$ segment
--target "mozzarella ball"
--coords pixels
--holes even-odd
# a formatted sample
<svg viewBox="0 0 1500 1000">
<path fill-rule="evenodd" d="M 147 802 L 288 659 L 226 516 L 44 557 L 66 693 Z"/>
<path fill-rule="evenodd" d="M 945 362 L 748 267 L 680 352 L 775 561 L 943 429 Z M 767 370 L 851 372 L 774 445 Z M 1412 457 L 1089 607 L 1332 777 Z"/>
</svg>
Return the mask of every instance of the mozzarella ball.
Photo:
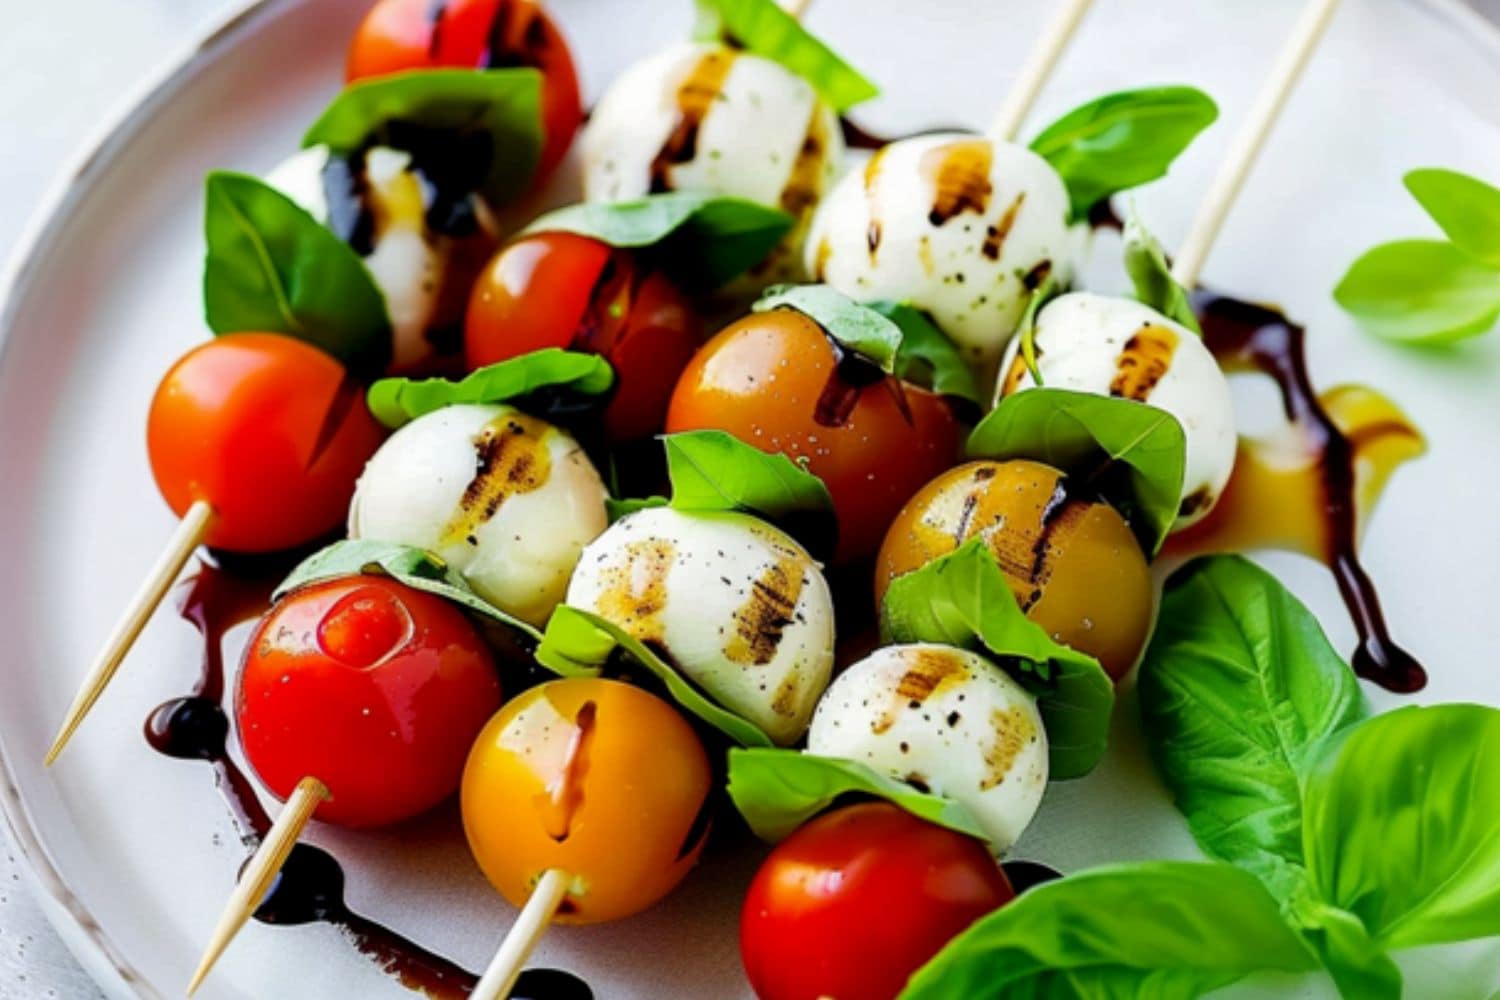
<svg viewBox="0 0 1500 1000">
<path fill-rule="evenodd" d="M 1005 672 L 979 655 L 944 645 L 916 644 L 882 648 L 840 673 L 819 702 L 808 735 L 808 753 L 860 762 L 874 769 L 967 806 L 991 840 L 997 855 L 1014 844 L 1038 810 L 1048 776 L 1048 743 L 1034 697 Z"/>
<path fill-rule="evenodd" d="M 805 731 L 815 703 L 827 685 L 833 664 L 835 631 L 832 597 L 820 569 L 803 548 L 779 529 L 748 515 L 729 512 L 685 512 L 661 507 L 642 510 L 623 518 L 585 550 L 567 592 L 567 604 L 600 614 L 660 653 L 725 708 L 752 721 L 780 745 L 794 743 Z"/>
<path fill-rule="evenodd" d="M 457 196 L 458 211 L 446 205 L 444 231 L 434 229 L 429 215 L 435 197 L 453 198 L 450 192 L 442 192 L 421 173 L 408 152 L 377 146 L 356 157 L 334 157 L 325 145 L 299 151 L 271 172 L 266 180 L 358 251 L 384 299 L 393 330 L 392 369 L 407 370 L 424 367 L 436 358 L 456 352 L 461 345 L 461 326 L 468 290 L 495 241 L 496 227 L 486 203 L 475 193 Z"/>
<path fill-rule="evenodd" d="M 1069 198 L 1062 179 L 1045 160 L 1024 147 L 950 132 L 904 139 L 885 146 L 859 171 L 848 172 L 822 202 L 806 240 L 806 266 L 813 277 L 858 300 L 887 299 L 908 302 L 926 311 L 980 373 L 992 372 L 1019 321 L 1030 294 L 1050 273 L 1065 281 L 1071 272 L 1076 239 L 1068 224 Z"/>
<path fill-rule="evenodd" d="M 1181 424 L 1186 436 L 1185 476 L 1174 532 L 1205 517 L 1220 498 L 1233 470 L 1238 445 L 1229 382 L 1200 336 L 1143 304 L 1132 300 L 1089 293 L 1070 293 L 1051 302 L 1038 314 L 1034 338 L 1036 361 L 1045 386 L 1136 400 L 1170 412 Z M 1006 354 L 998 394 L 1000 398 L 1036 385 L 1016 342 Z"/>
<path fill-rule="evenodd" d="M 785 241 L 757 271 L 760 281 L 801 279 L 800 243 L 815 204 L 839 176 L 845 151 L 837 117 L 805 80 L 775 62 L 719 44 L 682 43 L 637 63 L 618 78 L 598 103 L 580 139 L 585 196 L 588 201 L 614 201 L 674 190 L 743 198 L 786 211 L 799 220 Z"/>
<path fill-rule="evenodd" d="M 596 470 L 571 435 L 505 405 L 455 405 L 421 416 L 394 433 L 372 457 L 356 487 L 349 518 L 349 536 L 406 544 L 430 551 L 444 559 L 481 596 L 504 611 L 540 627 L 561 600 L 580 554 L 607 527 L 606 490 Z"/>
</svg>

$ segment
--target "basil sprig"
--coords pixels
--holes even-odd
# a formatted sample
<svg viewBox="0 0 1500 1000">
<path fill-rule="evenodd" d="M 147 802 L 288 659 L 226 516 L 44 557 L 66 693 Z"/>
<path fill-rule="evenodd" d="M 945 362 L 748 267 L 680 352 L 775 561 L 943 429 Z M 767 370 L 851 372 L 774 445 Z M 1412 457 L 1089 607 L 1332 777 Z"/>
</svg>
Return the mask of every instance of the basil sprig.
<svg viewBox="0 0 1500 1000">
<path fill-rule="evenodd" d="M 452 405 L 501 403 L 545 389 L 555 389 L 591 396 L 603 395 L 614 386 L 614 372 L 608 362 L 596 355 L 553 348 L 546 348 L 478 369 L 458 381 L 439 378 L 422 379 L 386 378 L 373 383 L 367 395 L 367 404 L 373 416 L 386 427 L 394 429 L 430 412 Z"/>
<path fill-rule="evenodd" d="M 880 300 L 867 303 L 865 307 L 889 319 L 899 329 L 900 339 L 894 360 L 894 373 L 905 381 L 930 388 L 933 392 L 979 403 L 983 402 L 974 374 L 952 343 L 924 312 L 909 304 Z"/>
<path fill-rule="evenodd" d="M 969 809 L 960 803 L 916 788 L 878 772 L 863 763 L 777 748 L 731 749 L 728 756 L 728 795 L 757 836 L 773 844 L 787 837 L 811 818 L 847 796 L 881 798 L 927 821 L 987 842 L 987 837 Z"/>
<path fill-rule="evenodd" d="M 1086 218 L 1091 208 L 1111 195 L 1161 177 L 1195 137 L 1217 119 L 1217 105 L 1203 92 L 1187 86 L 1165 86 L 1116 92 L 1075 108 L 1042 131 L 1031 143 L 1031 148 L 1055 168 L 1067 184 L 1074 221 Z"/>
<path fill-rule="evenodd" d="M 217 335 L 251 330 L 277 332 L 310 342 L 362 374 L 378 373 L 390 360 L 391 328 L 383 296 L 357 253 L 297 204 L 259 178 L 217 170 L 207 176 L 204 228 L 207 246 L 202 280 L 206 323 Z"/>
<path fill-rule="evenodd" d="M 703 40 L 722 40 L 780 64 L 806 80 L 834 111 L 842 112 L 879 94 L 878 88 L 810 32 L 774 0 L 698 0 L 699 22 L 696 35 Z"/>
<path fill-rule="evenodd" d="M 1124 261 L 1126 270 L 1134 286 L 1137 300 L 1190 330 L 1201 335 L 1201 328 L 1187 292 L 1174 278 L 1161 245 L 1142 223 L 1133 211 L 1126 222 L 1124 234 Z"/>
<path fill-rule="evenodd" d="M 996 661 L 1036 697 L 1047 736 L 1050 777 L 1061 780 L 1079 777 L 1093 769 L 1105 751 L 1114 701 L 1114 686 L 1096 659 L 1058 643 L 1022 612 L 992 551 L 983 539 L 975 537 L 954 551 L 890 582 L 881 610 L 880 625 L 882 640 L 893 643 L 936 642 L 976 651 Z"/>
<path fill-rule="evenodd" d="M 800 312 L 819 325 L 842 346 L 862 356 L 889 374 L 895 371 L 897 359 L 903 340 L 902 327 L 881 312 L 858 303 L 826 284 L 778 285 L 767 289 L 752 307 L 754 312 L 765 312 L 777 309 L 789 309 Z"/>
</svg>

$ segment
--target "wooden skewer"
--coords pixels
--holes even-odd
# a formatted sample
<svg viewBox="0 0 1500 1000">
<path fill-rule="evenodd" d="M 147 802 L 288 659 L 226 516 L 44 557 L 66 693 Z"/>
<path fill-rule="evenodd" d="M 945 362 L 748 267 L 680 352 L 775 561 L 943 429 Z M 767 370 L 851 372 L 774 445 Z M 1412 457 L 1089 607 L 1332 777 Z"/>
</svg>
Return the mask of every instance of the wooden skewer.
<svg viewBox="0 0 1500 1000">
<path fill-rule="evenodd" d="M 1249 117 L 1235 139 L 1177 254 L 1172 272 L 1174 279 L 1186 289 L 1197 285 L 1201 270 L 1235 199 L 1244 183 L 1281 111 L 1328 26 L 1340 0 L 1310 0 L 1256 100 Z"/>
<path fill-rule="evenodd" d="M 1093 0 L 1064 0 L 1023 66 L 1020 74 L 1008 93 L 989 130 L 989 135 L 999 141 L 1013 141 L 1041 90 L 1091 5 Z"/>
<path fill-rule="evenodd" d="M 234 938 L 253 915 L 318 806 L 331 797 L 328 788 L 317 778 L 307 777 L 301 780 L 244 871 L 227 903 L 200 962 L 186 990 L 190 998 L 202 984 Z"/>
<path fill-rule="evenodd" d="M 200 500 L 193 503 L 185 513 L 163 551 L 127 607 L 89 671 L 45 757 L 46 766 L 54 763 L 115 674 L 124 658 L 187 561 L 205 537 L 213 522 L 214 512 L 208 503 Z"/>
<path fill-rule="evenodd" d="M 528 958 L 547 929 L 552 919 L 568 892 L 571 876 L 558 869 L 548 869 L 539 879 L 524 907 L 470 996 L 470 1000 L 501 1000 L 509 996 Z"/>
</svg>

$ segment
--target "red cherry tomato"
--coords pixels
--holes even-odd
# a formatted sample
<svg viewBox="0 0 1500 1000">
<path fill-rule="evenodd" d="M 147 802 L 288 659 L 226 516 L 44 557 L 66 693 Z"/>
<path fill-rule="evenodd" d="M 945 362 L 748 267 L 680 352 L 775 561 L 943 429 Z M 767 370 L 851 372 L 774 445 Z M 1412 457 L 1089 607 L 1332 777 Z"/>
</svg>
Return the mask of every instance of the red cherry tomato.
<svg viewBox="0 0 1500 1000">
<path fill-rule="evenodd" d="M 804 460 L 829 488 L 838 521 L 838 563 L 873 556 L 896 513 L 923 485 L 957 461 L 962 429 L 949 403 L 938 395 L 891 377 L 849 379 L 833 342 L 819 325 L 798 311 L 782 309 L 750 315 L 720 332 L 703 347 L 685 369 L 672 396 L 666 424 L 667 432 L 719 428 L 760 449 Z"/>
<path fill-rule="evenodd" d="M 538 167 L 538 182 L 550 174 L 563 157 L 582 119 L 578 81 L 569 49 L 558 27 L 534 0 L 379 0 L 361 22 L 348 51 L 345 77 L 350 81 L 407 70 L 441 67 L 482 68 L 532 67 L 542 72 L 541 110 L 545 139 Z"/>
<path fill-rule="evenodd" d="M 466 362 L 473 369 L 548 347 L 589 351 L 604 356 L 615 369 L 618 384 L 605 416 L 606 431 L 616 442 L 643 438 L 661 431 L 674 384 L 701 341 L 701 321 L 682 293 L 661 273 L 644 271 L 628 251 L 612 248 L 598 240 L 566 233 L 544 233 L 520 239 L 501 249 L 483 271 L 472 292 L 465 328 Z"/>
<path fill-rule="evenodd" d="M 190 351 L 167 372 L 152 401 L 147 424 L 148 450 L 155 479 L 167 503 L 180 517 L 197 499 L 210 503 L 215 513 L 206 540 L 209 545 L 242 552 L 267 552 L 304 544 L 330 532 L 344 521 L 357 477 L 385 434 L 368 412 L 361 387 L 336 360 L 304 342 L 278 334 L 244 333 L 219 337 Z"/>
<path fill-rule="evenodd" d="M 924 821 L 888 803 L 868 803 L 840 809 L 817 818 L 783 841 L 771 854 L 752 881 L 741 915 L 741 954 L 747 974 L 759 1000 L 892 1000 L 911 975 L 974 920 L 1008 902 L 1015 895 L 1004 873 L 979 841 Z"/>
<path fill-rule="evenodd" d="M 236 700 L 237 727 L 247 759 L 268 789 L 285 800 L 303 777 L 318 777 L 332 793 L 315 814 L 325 821 L 356 827 L 383 825 L 414 816 L 438 804 L 457 790 L 470 746 L 501 701 L 498 677 L 489 652 L 475 627 L 454 604 L 380 576 L 356 576 L 310 585 L 283 598 L 260 623 L 246 648 Z"/>
</svg>

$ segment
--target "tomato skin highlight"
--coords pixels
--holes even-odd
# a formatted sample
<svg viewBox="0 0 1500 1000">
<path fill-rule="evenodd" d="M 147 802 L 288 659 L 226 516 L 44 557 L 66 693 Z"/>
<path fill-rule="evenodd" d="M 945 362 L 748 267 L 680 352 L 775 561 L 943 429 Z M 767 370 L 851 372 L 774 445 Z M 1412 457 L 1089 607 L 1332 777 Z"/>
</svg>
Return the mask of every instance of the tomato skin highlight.
<svg viewBox="0 0 1500 1000">
<path fill-rule="evenodd" d="M 719 428 L 766 452 L 783 452 L 795 460 L 806 459 L 809 470 L 823 479 L 831 495 L 840 530 L 835 562 L 844 563 L 873 556 L 895 514 L 925 483 L 957 462 L 963 429 L 945 398 L 890 376 L 859 386 L 844 383 L 838 350 L 819 324 L 797 311 L 782 309 L 752 314 L 726 328 L 704 345 L 685 369 L 672 396 L 666 423 L 667 433 Z M 825 413 L 831 397 L 842 397 L 847 413 Z"/>
<path fill-rule="evenodd" d="M 381 826 L 420 814 L 454 794 L 473 738 L 501 702 L 500 683 L 491 655 L 474 624 L 452 603 L 378 575 L 339 578 L 310 585 L 285 596 L 260 623 L 247 645 L 236 694 L 236 722 L 246 756 L 258 776 L 273 793 L 285 800 L 303 777 L 318 777 L 332 794 L 314 813 L 319 820 L 351 827 Z"/>
<path fill-rule="evenodd" d="M 301 340 L 272 333 L 237 333 L 216 338 L 189 351 L 166 373 L 151 403 L 147 425 L 147 445 L 154 477 L 166 502 L 179 517 L 197 500 L 207 501 L 215 512 L 205 539 L 208 545 L 238 552 L 270 552 L 311 542 L 343 523 L 358 475 L 385 435 L 367 410 L 363 389 L 336 360 Z"/>
<path fill-rule="evenodd" d="M 759 1000 L 893 1000 L 913 973 L 976 919 L 1007 903 L 1015 895 L 1004 873 L 980 841 L 919 819 L 889 803 L 875 802 L 841 808 L 814 819 L 780 844 L 769 856 L 751 883 L 742 911 L 740 937 L 742 961 Z"/>
<path fill-rule="evenodd" d="M 582 120 L 579 85 L 570 50 L 558 26 L 534 0 L 378 0 L 361 22 L 348 49 L 345 74 L 347 82 L 404 71 L 445 67 L 468 68 L 535 68 L 542 73 L 541 106 L 544 142 L 537 170 L 538 184 L 552 173 L 565 154 Z"/>
</svg>

